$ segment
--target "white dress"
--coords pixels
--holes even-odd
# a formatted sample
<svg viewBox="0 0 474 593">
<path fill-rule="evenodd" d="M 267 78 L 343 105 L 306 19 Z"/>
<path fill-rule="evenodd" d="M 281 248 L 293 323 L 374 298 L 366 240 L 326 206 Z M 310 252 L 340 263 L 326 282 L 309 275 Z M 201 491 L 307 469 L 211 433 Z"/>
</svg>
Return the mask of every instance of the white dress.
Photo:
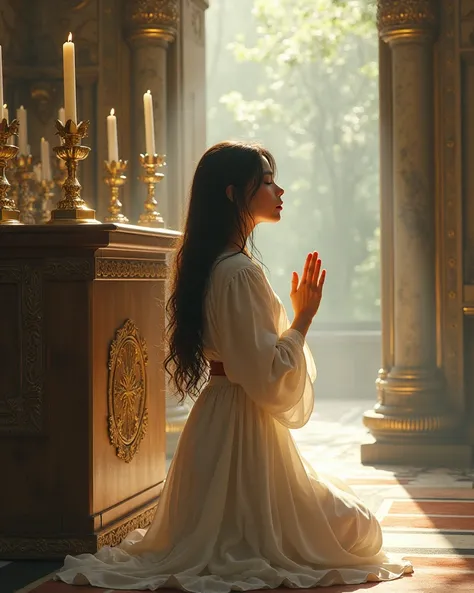
<svg viewBox="0 0 474 593">
<path fill-rule="evenodd" d="M 155 590 L 159 588 L 175 588 L 194 593 L 222 593 L 280 587 L 303 588 L 394 579 L 413 570 L 409 561 L 387 558 L 381 549 L 382 537 L 379 522 L 347 486 L 320 476 L 301 458 L 289 430 L 304 426 L 313 411 L 313 382 L 317 374 L 313 360 L 302 334 L 291 329 L 283 306 L 270 287 L 260 266 L 241 253 L 220 259 L 213 271 L 205 305 L 206 321 L 204 336 L 206 358 L 223 362 L 227 376 L 214 376 L 201 393 L 188 418 L 171 465 L 153 522 L 147 530 L 136 530 L 117 548 L 102 548 L 96 555 L 68 556 L 57 578 L 70 584 L 88 584 L 109 589 Z"/>
</svg>

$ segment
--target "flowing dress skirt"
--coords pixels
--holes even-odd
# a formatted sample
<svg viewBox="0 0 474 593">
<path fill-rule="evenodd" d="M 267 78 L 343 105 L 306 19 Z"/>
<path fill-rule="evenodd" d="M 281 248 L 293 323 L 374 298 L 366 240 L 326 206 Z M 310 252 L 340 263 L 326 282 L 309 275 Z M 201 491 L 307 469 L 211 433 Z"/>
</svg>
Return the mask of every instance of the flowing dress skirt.
<svg viewBox="0 0 474 593">
<path fill-rule="evenodd" d="M 147 531 L 136 530 L 117 548 L 103 548 L 95 555 L 68 556 L 59 578 L 68 583 L 93 585 L 113 589 L 138 589 L 177 588 L 194 593 L 221 593 L 280 587 L 305 588 L 343 583 L 349 584 L 392 579 L 412 570 L 409 562 L 389 559 L 381 550 L 382 536 L 378 521 L 356 496 L 340 482 L 332 483 L 319 475 L 301 458 L 288 428 L 284 427 L 249 399 L 240 387 L 232 384 L 224 377 L 213 377 L 192 410 L 171 466 L 154 522 Z"/>
</svg>

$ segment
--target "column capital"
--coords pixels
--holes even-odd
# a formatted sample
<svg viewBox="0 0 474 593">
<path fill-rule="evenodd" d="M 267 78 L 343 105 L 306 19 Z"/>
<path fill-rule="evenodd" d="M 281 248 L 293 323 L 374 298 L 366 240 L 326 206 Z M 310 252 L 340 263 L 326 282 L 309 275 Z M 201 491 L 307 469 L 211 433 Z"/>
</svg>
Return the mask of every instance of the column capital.
<svg viewBox="0 0 474 593">
<path fill-rule="evenodd" d="M 166 43 L 175 41 L 177 34 L 179 22 L 179 0 L 125 0 L 125 28 L 127 40 L 131 43 L 157 41 L 161 43 Z"/>
<path fill-rule="evenodd" d="M 378 0 L 377 7 L 377 25 L 380 37 L 389 44 L 401 40 L 428 39 L 434 39 L 436 33 L 438 18 L 437 0 Z"/>
</svg>

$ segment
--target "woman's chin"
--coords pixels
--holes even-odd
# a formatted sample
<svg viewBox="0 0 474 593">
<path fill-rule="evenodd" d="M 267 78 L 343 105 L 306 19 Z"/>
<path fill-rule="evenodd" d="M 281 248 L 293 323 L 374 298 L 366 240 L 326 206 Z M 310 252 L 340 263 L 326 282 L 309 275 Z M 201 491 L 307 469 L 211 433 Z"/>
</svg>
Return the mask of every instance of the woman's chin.
<svg viewBox="0 0 474 593">
<path fill-rule="evenodd" d="M 277 210 L 270 216 L 260 217 L 256 224 L 263 223 L 276 223 L 280 221 L 281 219 L 281 211 Z"/>
</svg>

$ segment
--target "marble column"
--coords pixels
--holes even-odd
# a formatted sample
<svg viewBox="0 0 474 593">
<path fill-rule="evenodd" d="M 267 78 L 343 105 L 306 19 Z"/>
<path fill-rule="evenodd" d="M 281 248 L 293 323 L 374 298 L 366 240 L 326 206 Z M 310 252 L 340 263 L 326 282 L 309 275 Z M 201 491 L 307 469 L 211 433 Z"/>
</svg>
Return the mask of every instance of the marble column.
<svg viewBox="0 0 474 593">
<path fill-rule="evenodd" d="M 170 59 L 169 52 L 170 45 L 175 43 L 180 26 L 180 0 L 125 0 L 125 35 L 131 51 L 131 79 L 132 83 L 131 96 L 131 145 L 133 157 L 130 161 L 131 171 L 129 178 L 131 185 L 132 205 L 131 209 L 133 222 L 137 221 L 143 210 L 143 204 L 146 193 L 144 185 L 138 178 L 143 172 L 139 163 L 138 155 L 145 152 L 145 137 L 143 103 L 143 95 L 147 90 L 151 91 L 153 98 L 156 150 L 158 154 L 168 155 L 168 147 L 175 147 L 177 139 L 172 138 L 169 146 L 168 142 L 170 131 L 168 127 L 169 112 L 174 107 L 167 104 L 170 93 L 168 81 L 176 76 L 176 72 L 170 72 L 168 68 L 177 68 L 179 64 Z M 175 396 L 168 393 L 166 399 L 167 457 L 172 456 L 191 407 L 186 403 L 179 405 Z M 170 208 L 168 200 L 173 200 L 177 197 L 168 195 L 168 171 L 164 168 L 165 178 L 157 187 L 156 195 L 158 203 L 158 208 L 168 228 Z M 177 161 L 170 154 L 172 164 Z"/>
<path fill-rule="evenodd" d="M 158 154 L 167 154 L 168 144 L 167 116 L 168 112 L 167 98 L 168 92 L 168 46 L 176 40 L 179 22 L 179 0 L 125 0 L 125 35 L 131 50 L 131 103 L 132 107 L 131 120 L 132 153 L 130 177 L 132 200 L 132 220 L 136 222 L 143 210 L 143 204 L 146 194 L 146 188 L 138 178 L 143 174 L 138 155 L 145 152 L 145 139 L 143 95 L 148 89 L 152 92 L 153 100 L 156 150 Z M 156 194 L 158 209 L 167 225 L 168 211 L 167 172 L 165 167 L 165 178 L 157 185 Z"/>
<path fill-rule="evenodd" d="M 375 438 L 361 447 L 362 462 L 427 463 L 440 461 L 440 442 L 450 441 L 456 426 L 456 418 L 449 411 L 442 371 L 438 366 L 436 325 L 437 321 L 435 246 L 434 123 L 433 47 L 437 29 L 437 2 L 433 0 L 378 0 L 378 26 L 381 39 L 390 47 L 389 65 L 391 80 L 386 84 L 387 72 L 381 72 L 381 84 L 391 88 L 390 113 L 381 105 L 382 150 L 384 141 L 384 129 L 392 144 L 385 154 L 389 154 L 391 162 L 382 164 L 382 254 L 385 266 L 382 299 L 384 343 L 384 366 L 377 381 L 378 401 L 374 409 L 364 413 L 364 423 Z M 387 183 L 389 178 L 392 191 L 385 191 Z"/>
<path fill-rule="evenodd" d="M 206 134 L 206 75 L 205 12 L 209 5 L 208 0 L 180 0 L 181 8 L 178 41 L 170 47 L 170 76 L 168 81 L 169 119 L 169 161 L 168 190 L 173 192 L 173 198 L 169 203 L 169 228 L 182 230 L 184 223 L 189 193 L 196 165 L 207 147 Z"/>
</svg>

